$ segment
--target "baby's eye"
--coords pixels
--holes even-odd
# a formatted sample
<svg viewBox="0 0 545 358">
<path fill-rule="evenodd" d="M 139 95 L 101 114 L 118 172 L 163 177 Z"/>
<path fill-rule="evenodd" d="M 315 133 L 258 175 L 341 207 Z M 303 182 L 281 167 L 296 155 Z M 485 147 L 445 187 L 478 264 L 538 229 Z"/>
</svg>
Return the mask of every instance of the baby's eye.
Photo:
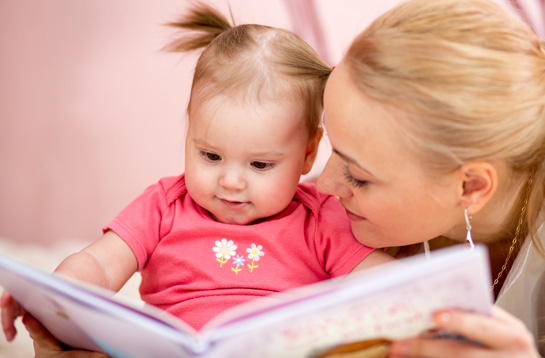
<svg viewBox="0 0 545 358">
<path fill-rule="evenodd" d="M 254 161 L 250 163 L 253 167 L 259 170 L 263 170 L 270 169 L 273 167 L 273 163 L 270 163 L 258 161 Z"/>
<path fill-rule="evenodd" d="M 201 151 L 201 156 L 202 156 L 209 161 L 213 162 L 220 161 L 222 158 L 218 154 L 210 152 Z"/>
</svg>

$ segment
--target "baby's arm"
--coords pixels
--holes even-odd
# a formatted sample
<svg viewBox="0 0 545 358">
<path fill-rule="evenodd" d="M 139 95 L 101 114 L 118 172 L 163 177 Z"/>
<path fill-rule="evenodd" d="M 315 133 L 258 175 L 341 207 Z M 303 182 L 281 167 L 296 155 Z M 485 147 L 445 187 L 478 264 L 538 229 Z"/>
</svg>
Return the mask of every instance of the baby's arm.
<svg viewBox="0 0 545 358">
<path fill-rule="evenodd" d="M 376 249 L 367 256 L 356 266 L 352 269 L 351 273 L 369 268 L 378 265 L 396 260 L 390 256 L 380 249 Z"/>
<path fill-rule="evenodd" d="M 138 265 L 136 257 L 128 245 L 116 234 L 112 231 L 108 231 L 99 239 L 80 251 L 69 256 L 61 262 L 61 263 L 54 272 L 68 276 L 118 292 L 132 275 L 137 271 Z"/>
<path fill-rule="evenodd" d="M 61 263 L 54 272 L 106 288 L 117 292 L 128 280 L 136 271 L 138 266 L 136 257 L 128 245 L 116 234 L 112 231 L 109 231 L 99 239 L 80 251 L 69 256 L 61 262 Z M 15 328 L 15 321 L 17 317 L 24 315 L 24 309 L 6 292 L 4 292 L 0 303 L 1 309 L 1 317 L 4 333 L 8 341 L 12 341 L 17 332 Z"/>
</svg>

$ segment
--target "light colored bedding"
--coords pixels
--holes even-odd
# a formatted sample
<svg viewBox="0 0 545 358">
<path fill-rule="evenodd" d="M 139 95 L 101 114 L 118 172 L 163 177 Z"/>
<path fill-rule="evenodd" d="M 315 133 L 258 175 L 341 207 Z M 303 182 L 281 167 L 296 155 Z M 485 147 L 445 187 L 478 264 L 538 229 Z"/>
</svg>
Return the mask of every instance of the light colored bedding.
<svg viewBox="0 0 545 358">
<path fill-rule="evenodd" d="M 28 263 L 35 267 L 52 272 L 64 257 L 83 248 L 87 244 L 79 240 L 59 242 L 52 246 L 45 247 L 34 244 L 19 244 L 14 241 L 0 238 L 0 252 L 5 255 Z M 34 353 L 32 345 L 32 341 L 29 337 L 27 332 L 19 319 L 16 325 L 19 333 L 13 342 L 8 343 L 2 332 L 0 335 L 0 358 L 29 358 L 34 357 Z M 139 300 L 138 288 L 140 275 L 135 275 L 123 288 L 118 294 L 132 298 Z"/>
</svg>

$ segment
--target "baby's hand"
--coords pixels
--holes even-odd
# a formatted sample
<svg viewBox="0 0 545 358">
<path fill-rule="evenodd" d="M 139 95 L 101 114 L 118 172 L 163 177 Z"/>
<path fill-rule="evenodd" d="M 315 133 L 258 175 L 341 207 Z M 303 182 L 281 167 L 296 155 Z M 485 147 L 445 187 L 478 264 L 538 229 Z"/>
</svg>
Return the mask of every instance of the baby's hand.
<svg viewBox="0 0 545 358">
<path fill-rule="evenodd" d="M 7 291 L 4 291 L 0 300 L 1 318 L 2 325 L 5 337 L 6 337 L 7 341 L 11 341 L 16 337 L 17 331 L 15 327 L 15 321 L 18 316 L 22 316 L 25 312 L 24 308 L 16 301 L 13 298 Z"/>
</svg>

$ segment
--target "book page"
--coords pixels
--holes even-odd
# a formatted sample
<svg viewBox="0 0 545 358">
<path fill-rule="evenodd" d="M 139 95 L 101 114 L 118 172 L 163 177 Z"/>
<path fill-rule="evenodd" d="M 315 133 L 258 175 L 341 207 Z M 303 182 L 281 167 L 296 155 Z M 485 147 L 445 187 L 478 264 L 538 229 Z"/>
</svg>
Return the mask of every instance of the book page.
<svg viewBox="0 0 545 358">
<path fill-rule="evenodd" d="M 329 281 L 294 291 L 295 296 L 289 304 L 285 302 L 273 307 L 270 303 L 254 303 L 254 307 L 240 307 L 222 315 L 214 322 L 218 327 L 216 332 L 210 332 L 211 336 L 222 341 L 210 356 L 242 355 L 250 351 L 258 357 L 304 357 L 343 342 L 347 343 L 378 338 L 395 339 L 416 336 L 433 327 L 432 315 L 435 311 L 448 308 L 456 308 L 490 314 L 493 300 L 490 290 L 490 277 L 486 248 L 478 247 L 472 252 L 465 251 L 459 246 L 435 251 L 430 261 L 426 260 L 423 255 L 402 260 L 371 269 L 339 281 Z M 245 309 L 249 311 L 241 313 Z"/>
<path fill-rule="evenodd" d="M 457 308 L 490 314 L 492 303 L 487 252 L 485 246 L 478 246 L 470 253 L 458 246 L 434 251 L 431 260 L 426 260 L 423 255 L 401 260 L 357 273 L 339 280 L 329 280 L 247 303 L 224 312 L 211 321 L 198 334 L 180 320 L 154 307 L 137 308 L 122 304 L 94 287 L 83 287 L 16 262 L 0 255 L 0 283 L 59 339 L 72 346 L 107 353 L 113 357 L 143 358 L 152 357 L 261 357 L 310 357 L 337 345 L 377 338 L 394 339 L 415 336 L 433 327 L 432 314 L 439 309 Z"/>
<path fill-rule="evenodd" d="M 89 285 L 71 282 L 64 278 L 49 274 L 1 256 L 0 257 L 0 284 L 56 337 L 67 345 L 83 349 L 108 353 L 111 357 L 128 357 L 143 358 L 155 356 L 176 357 L 188 357 L 192 355 L 190 347 L 195 344 L 193 338 L 194 330 L 180 320 L 154 307 L 148 306 L 142 308 L 121 303 L 110 297 L 113 292 Z"/>
</svg>

